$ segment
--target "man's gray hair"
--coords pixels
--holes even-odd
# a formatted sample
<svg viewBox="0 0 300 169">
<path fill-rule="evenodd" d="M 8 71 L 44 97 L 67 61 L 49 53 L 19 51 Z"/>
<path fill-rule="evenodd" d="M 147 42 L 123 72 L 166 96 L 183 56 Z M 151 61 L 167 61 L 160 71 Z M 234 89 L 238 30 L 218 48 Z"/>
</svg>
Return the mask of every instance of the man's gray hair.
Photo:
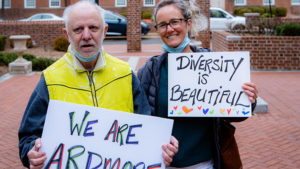
<svg viewBox="0 0 300 169">
<path fill-rule="evenodd" d="M 75 3 L 76 4 L 71 5 L 66 8 L 65 9 L 63 15 L 66 30 L 68 31 L 68 23 L 70 12 L 73 8 L 83 4 L 89 4 L 95 7 L 99 13 L 99 14 L 102 18 L 102 24 L 104 28 L 105 24 L 105 10 L 101 7 L 95 3 L 93 2 L 91 2 L 87 0 L 81 0 Z M 83 10 L 82 12 L 84 12 Z M 103 30 L 104 32 L 104 29 Z"/>
</svg>

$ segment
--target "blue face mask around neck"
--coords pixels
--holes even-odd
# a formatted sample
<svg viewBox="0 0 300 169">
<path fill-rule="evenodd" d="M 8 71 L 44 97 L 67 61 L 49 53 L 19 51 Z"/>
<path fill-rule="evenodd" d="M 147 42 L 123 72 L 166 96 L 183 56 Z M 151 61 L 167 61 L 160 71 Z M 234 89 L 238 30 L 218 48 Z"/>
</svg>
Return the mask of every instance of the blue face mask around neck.
<svg viewBox="0 0 300 169">
<path fill-rule="evenodd" d="M 99 51 L 91 57 L 89 58 L 87 58 L 80 56 L 81 55 L 77 53 L 76 50 L 75 51 L 72 47 L 72 51 L 76 57 L 80 60 L 84 62 L 88 62 L 93 60 L 98 56 L 96 55 L 100 55 L 99 54 L 102 49 L 102 47 L 100 47 Z"/>
<path fill-rule="evenodd" d="M 173 48 L 169 46 L 164 43 L 162 47 L 164 50 L 170 53 L 181 53 L 184 49 L 190 42 L 191 41 L 188 36 L 188 35 L 187 33 L 184 39 L 180 45 L 176 48 Z"/>
</svg>

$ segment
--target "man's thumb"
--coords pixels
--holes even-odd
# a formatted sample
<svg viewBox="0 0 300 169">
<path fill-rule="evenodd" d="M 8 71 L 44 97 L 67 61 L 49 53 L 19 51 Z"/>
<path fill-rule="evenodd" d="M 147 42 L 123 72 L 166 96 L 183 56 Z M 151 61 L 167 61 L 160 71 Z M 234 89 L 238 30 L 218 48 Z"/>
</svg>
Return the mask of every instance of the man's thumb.
<svg viewBox="0 0 300 169">
<path fill-rule="evenodd" d="M 35 142 L 35 143 L 34 147 L 35 151 L 39 151 L 39 150 L 41 146 L 41 140 L 39 137 Z"/>
</svg>

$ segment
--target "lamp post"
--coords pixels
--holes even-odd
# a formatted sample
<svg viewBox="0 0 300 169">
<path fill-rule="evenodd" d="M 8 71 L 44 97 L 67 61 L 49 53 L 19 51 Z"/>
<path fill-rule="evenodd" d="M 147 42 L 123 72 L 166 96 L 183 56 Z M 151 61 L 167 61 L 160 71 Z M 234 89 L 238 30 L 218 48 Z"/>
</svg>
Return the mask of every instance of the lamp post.
<svg viewBox="0 0 300 169">
<path fill-rule="evenodd" d="M 271 0 L 269 0 L 269 7 L 270 13 L 270 17 L 272 17 L 272 11 L 271 4 Z"/>
</svg>

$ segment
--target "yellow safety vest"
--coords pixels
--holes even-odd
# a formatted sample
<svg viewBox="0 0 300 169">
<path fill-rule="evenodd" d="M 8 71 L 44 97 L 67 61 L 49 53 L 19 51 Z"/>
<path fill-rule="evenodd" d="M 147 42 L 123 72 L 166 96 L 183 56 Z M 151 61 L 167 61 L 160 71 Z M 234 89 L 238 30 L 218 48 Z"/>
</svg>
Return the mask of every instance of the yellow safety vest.
<svg viewBox="0 0 300 169">
<path fill-rule="evenodd" d="M 86 70 L 77 68 L 74 63 L 75 56 L 74 58 L 69 50 L 64 56 L 46 69 L 43 72 L 48 90 L 50 99 L 86 105 L 127 112 L 133 112 L 132 78 L 132 72 L 128 63 L 122 61 L 111 56 L 104 51 L 103 53 L 106 63 L 105 67 L 96 69 L 90 72 Z"/>
</svg>

